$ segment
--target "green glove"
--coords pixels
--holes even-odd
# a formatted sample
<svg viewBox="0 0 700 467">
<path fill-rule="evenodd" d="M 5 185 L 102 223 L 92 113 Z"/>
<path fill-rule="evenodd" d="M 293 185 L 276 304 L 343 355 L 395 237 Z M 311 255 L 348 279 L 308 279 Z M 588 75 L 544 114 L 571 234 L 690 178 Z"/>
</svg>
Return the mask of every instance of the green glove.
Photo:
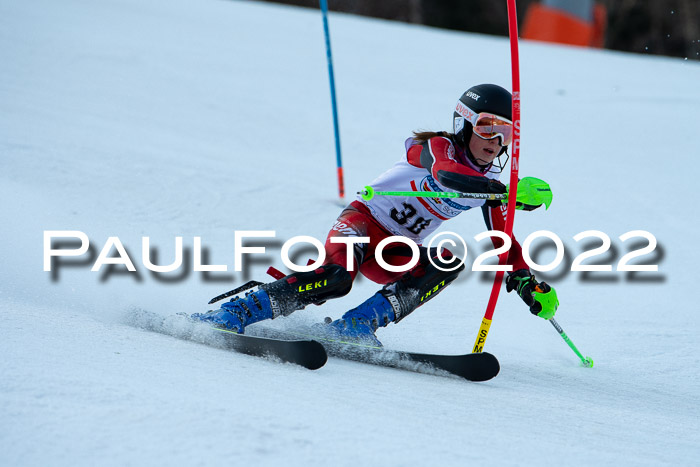
<svg viewBox="0 0 700 467">
<path fill-rule="evenodd" d="M 544 282 L 538 282 L 529 270 L 522 269 L 509 274 L 506 280 L 506 289 L 508 293 L 514 290 L 529 307 L 531 313 L 548 320 L 554 316 L 559 305 L 558 298 L 555 289 Z"/>
<path fill-rule="evenodd" d="M 552 193 L 549 184 L 543 180 L 532 177 L 525 177 L 519 180 L 516 199 L 516 209 L 520 210 L 531 211 L 539 207 L 543 204 L 547 210 L 552 201 Z M 507 203 L 507 200 L 503 200 L 502 203 Z"/>
</svg>

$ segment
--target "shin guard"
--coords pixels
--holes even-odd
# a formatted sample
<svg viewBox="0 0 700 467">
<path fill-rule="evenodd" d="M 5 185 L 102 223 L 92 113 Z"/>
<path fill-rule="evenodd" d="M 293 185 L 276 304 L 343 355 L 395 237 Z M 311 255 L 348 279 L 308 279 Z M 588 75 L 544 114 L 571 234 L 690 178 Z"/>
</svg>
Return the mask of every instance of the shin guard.
<svg viewBox="0 0 700 467">
<path fill-rule="evenodd" d="M 435 296 L 458 277 L 459 273 L 464 269 L 464 265 L 453 271 L 441 271 L 429 263 L 423 267 L 408 272 L 397 281 L 387 285 L 380 292 L 391 304 L 395 314 L 394 322 L 398 322 L 417 308 Z"/>
<path fill-rule="evenodd" d="M 328 264 L 311 271 L 294 273 L 271 283 L 259 286 L 269 294 L 273 316 L 286 316 L 297 310 L 301 310 L 310 304 L 319 304 L 329 299 L 336 298 L 346 295 L 352 287 L 352 277 L 346 269 L 338 265 Z"/>
</svg>

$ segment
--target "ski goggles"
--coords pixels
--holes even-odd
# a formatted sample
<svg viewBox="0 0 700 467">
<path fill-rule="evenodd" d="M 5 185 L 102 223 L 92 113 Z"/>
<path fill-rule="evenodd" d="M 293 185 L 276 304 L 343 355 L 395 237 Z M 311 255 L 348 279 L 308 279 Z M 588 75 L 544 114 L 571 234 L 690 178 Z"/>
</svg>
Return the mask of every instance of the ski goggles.
<svg viewBox="0 0 700 467">
<path fill-rule="evenodd" d="M 501 145 L 506 146 L 511 144 L 513 137 L 513 127 L 512 122 L 496 115 L 486 113 L 482 113 L 477 116 L 476 122 L 473 125 L 473 132 L 479 137 L 487 140 L 492 139 L 497 137 L 501 137 Z"/>
<path fill-rule="evenodd" d="M 465 120 L 470 122 L 474 133 L 482 139 L 491 139 L 501 136 L 501 146 L 506 146 L 512 144 L 513 134 L 513 128 L 512 121 L 494 114 L 484 112 L 480 113 L 475 112 L 460 101 L 458 101 L 456 108 L 456 112 Z M 460 131 L 465 122 L 455 120 L 455 132 Z"/>
</svg>

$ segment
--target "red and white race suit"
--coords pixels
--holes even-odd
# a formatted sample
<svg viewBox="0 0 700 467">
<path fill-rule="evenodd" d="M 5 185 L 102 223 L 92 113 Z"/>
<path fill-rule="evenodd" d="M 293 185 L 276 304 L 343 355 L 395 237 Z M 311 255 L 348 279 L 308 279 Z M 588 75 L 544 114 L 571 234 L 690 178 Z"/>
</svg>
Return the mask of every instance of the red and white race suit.
<svg viewBox="0 0 700 467">
<path fill-rule="evenodd" d="M 359 236 L 370 237 L 369 244 L 358 245 L 353 252 L 353 279 L 358 269 L 366 276 L 376 282 L 385 284 L 397 279 L 402 274 L 385 271 L 379 267 L 374 259 L 374 247 L 384 238 L 394 235 L 407 237 L 419 245 L 444 222 L 474 208 L 482 207 L 487 230 L 504 230 L 506 206 L 487 208 L 484 200 L 460 198 L 442 198 L 383 196 L 376 196 L 366 202 L 360 198 L 343 211 L 330 232 L 326 242 L 327 262 L 347 267 L 347 247 L 343 244 L 329 243 L 333 236 Z M 447 172 L 498 180 L 501 171 L 490 166 L 483 172 L 469 160 L 463 150 L 447 137 L 434 137 L 424 144 L 416 144 L 412 137 L 405 141 L 406 154 L 391 168 L 382 174 L 370 184 L 377 191 L 456 191 L 438 182 L 438 171 Z M 406 264 L 411 251 L 405 246 L 397 243 L 398 247 L 384 249 L 383 257 L 390 265 Z M 508 262 L 516 269 L 527 269 L 519 243 L 512 237 L 512 243 Z M 495 248 L 503 244 L 500 239 L 492 237 Z M 415 268 L 423 266 L 420 262 Z"/>
<path fill-rule="evenodd" d="M 420 244 L 444 222 L 464 212 L 484 205 L 484 200 L 460 198 L 451 199 L 445 198 L 382 196 L 376 196 L 368 201 L 362 201 L 377 221 L 391 233 L 409 238 Z M 437 170 L 445 170 L 453 172 L 465 172 L 469 175 L 477 175 L 492 179 L 498 180 L 500 173 L 492 169 L 482 174 L 465 156 L 461 161 L 457 161 L 455 147 L 448 138 L 438 137 L 428 141 L 427 148 L 433 157 L 432 171 L 428 171 L 420 164 L 419 153 L 422 149 L 421 145 L 415 145 L 410 137 L 406 142 L 407 153 L 394 166 L 374 180 L 371 184 L 375 191 L 415 191 L 450 192 L 457 191 L 438 183 Z"/>
</svg>

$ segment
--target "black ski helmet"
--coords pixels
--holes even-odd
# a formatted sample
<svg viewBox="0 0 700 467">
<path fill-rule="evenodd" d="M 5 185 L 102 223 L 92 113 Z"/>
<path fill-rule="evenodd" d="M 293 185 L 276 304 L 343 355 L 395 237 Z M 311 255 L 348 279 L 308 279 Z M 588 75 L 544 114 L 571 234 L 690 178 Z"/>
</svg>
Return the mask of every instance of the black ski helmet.
<svg viewBox="0 0 700 467">
<path fill-rule="evenodd" d="M 468 152 L 468 146 L 471 136 L 473 127 L 471 121 L 464 116 L 485 112 L 491 113 L 506 119 L 512 121 L 512 94 L 505 89 L 495 84 L 480 84 L 470 88 L 460 97 L 453 115 L 453 129 L 457 142 L 463 146 Z M 505 152 L 505 146 L 501 153 Z"/>
</svg>

